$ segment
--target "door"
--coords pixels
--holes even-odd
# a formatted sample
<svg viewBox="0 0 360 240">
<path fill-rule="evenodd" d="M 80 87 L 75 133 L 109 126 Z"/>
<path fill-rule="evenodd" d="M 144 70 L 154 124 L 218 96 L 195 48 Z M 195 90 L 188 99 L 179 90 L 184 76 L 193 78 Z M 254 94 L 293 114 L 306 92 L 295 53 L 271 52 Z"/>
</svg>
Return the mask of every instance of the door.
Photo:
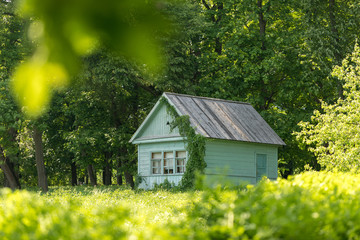
<svg viewBox="0 0 360 240">
<path fill-rule="evenodd" d="M 259 182 L 262 178 L 263 176 L 267 176 L 267 155 L 265 154 L 256 154 L 256 182 Z"/>
</svg>

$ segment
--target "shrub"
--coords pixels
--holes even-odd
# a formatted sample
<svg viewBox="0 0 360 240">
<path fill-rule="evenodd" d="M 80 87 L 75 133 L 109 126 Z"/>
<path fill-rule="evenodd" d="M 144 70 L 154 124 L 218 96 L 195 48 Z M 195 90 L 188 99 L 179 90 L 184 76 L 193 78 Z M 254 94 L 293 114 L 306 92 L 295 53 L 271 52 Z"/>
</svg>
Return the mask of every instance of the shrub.
<svg viewBox="0 0 360 240">
<path fill-rule="evenodd" d="M 79 214 L 78 210 L 81 204 L 71 201 L 64 202 L 60 205 L 46 201 L 37 195 L 26 191 L 21 191 L 11 192 L 8 188 L 0 191 L 0 239 L 85 239 L 126 239 L 126 233 L 122 227 L 124 220 L 128 215 L 128 211 L 118 206 L 103 208 L 101 209 L 95 208 L 86 215 Z"/>
<path fill-rule="evenodd" d="M 306 172 L 287 180 L 269 181 L 265 179 L 257 185 L 239 189 L 218 186 L 201 192 L 173 193 L 166 191 L 147 191 L 135 192 L 129 189 L 107 188 L 61 188 L 52 191 L 48 194 L 42 195 L 21 191 L 1 190 L 0 195 L 0 239 L 161 239 L 275 239 L 360 239 L 360 210 L 360 190 L 358 186 L 360 176 L 350 173 Z M 122 207 L 128 201 L 127 208 Z"/>
<path fill-rule="evenodd" d="M 358 209 L 360 205 L 360 198 L 358 186 L 360 177 L 353 174 L 317 172 L 309 172 L 298 175 L 289 180 L 280 180 L 276 182 L 265 180 L 256 186 L 250 186 L 245 190 L 225 190 L 220 187 L 204 192 L 201 200 L 195 203 L 191 209 L 187 209 L 188 214 L 186 219 L 181 222 L 174 223 L 165 229 L 154 228 L 153 233 L 163 239 L 298 239 L 360 239 L 360 213 Z"/>
</svg>

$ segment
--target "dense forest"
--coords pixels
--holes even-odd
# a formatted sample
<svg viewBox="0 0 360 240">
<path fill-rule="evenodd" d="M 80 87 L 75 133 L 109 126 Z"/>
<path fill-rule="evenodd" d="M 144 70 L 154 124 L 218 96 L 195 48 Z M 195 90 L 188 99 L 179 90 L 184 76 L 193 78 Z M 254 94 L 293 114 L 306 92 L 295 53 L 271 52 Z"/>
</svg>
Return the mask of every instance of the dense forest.
<svg viewBox="0 0 360 240">
<path fill-rule="evenodd" d="M 284 178 L 308 168 L 319 170 L 334 152 L 324 151 L 325 158 L 315 158 L 320 155 L 316 148 L 316 140 L 303 140 L 315 129 L 307 124 L 314 113 L 320 123 L 323 112 L 331 114 L 331 105 L 339 106 L 359 96 L 349 96 L 349 92 L 360 88 L 346 82 L 349 66 L 360 58 L 355 54 L 343 64 L 343 60 L 354 52 L 360 33 L 360 6 L 357 1 L 327 0 L 289 0 L 225 1 L 191 0 L 163 3 L 161 9 L 168 23 L 161 26 L 169 30 L 147 29 L 146 34 L 152 34 L 159 46 L 161 67 L 155 69 L 141 57 L 135 61 L 126 53 L 120 56 L 111 51 L 112 47 L 105 44 L 86 54 L 82 54 L 80 67 L 72 77 L 70 87 L 54 92 L 52 98 L 47 95 L 35 95 L 30 105 L 19 108 L 13 89 L 13 74 L 18 65 L 33 54 L 38 52 L 36 36 L 37 22 L 35 18 L 22 15 L 15 10 L 15 1 L 0 0 L 0 7 L 0 61 L 0 166 L 3 173 L 0 178 L 4 185 L 13 188 L 38 185 L 46 191 L 48 185 L 58 185 L 87 183 L 94 185 L 101 183 L 105 185 L 127 183 L 133 187 L 137 168 L 136 149 L 129 140 L 144 118 L 164 91 L 250 102 L 288 146 L 279 150 L 279 175 Z M 45 99 L 50 105 L 38 119 L 23 113 Z M 146 35 L 136 35 L 141 39 L 133 43 L 142 51 L 149 51 L 150 46 L 140 45 Z M 34 86 L 24 85 L 15 85 L 19 92 L 34 91 Z M 327 148 L 332 140 L 321 142 L 323 148 Z M 125 40 L 120 51 L 130 48 Z M 66 62 L 72 66 L 77 65 L 66 58 Z M 58 70 L 48 65 L 47 71 Z M 342 113 L 350 112 L 348 108 L 343 108 Z M 318 132 L 331 130 L 319 128 Z M 298 133 L 306 128 L 309 132 Z M 61 38 L 60 34 L 54 36 Z"/>
</svg>

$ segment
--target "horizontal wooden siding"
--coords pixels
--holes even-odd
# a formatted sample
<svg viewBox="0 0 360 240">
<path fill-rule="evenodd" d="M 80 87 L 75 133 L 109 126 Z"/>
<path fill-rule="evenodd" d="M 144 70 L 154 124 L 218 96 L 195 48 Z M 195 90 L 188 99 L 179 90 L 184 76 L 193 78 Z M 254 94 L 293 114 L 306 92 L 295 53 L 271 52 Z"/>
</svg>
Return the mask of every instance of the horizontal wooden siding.
<svg viewBox="0 0 360 240">
<path fill-rule="evenodd" d="M 185 146 L 183 141 L 168 141 L 170 142 L 150 143 L 144 143 L 138 145 L 138 175 L 142 178 L 143 182 L 138 187 L 146 189 L 152 188 L 154 184 L 161 184 L 166 178 L 169 182 L 173 182 L 177 185 L 182 178 L 182 174 L 156 175 L 151 174 L 151 163 L 150 159 L 151 157 L 151 153 L 155 152 L 170 151 L 180 151 L 185 150 Z"/>
<path fill-rule="evenodd" d="M 267 158 L 267 175 L 269 179 L 277 179 L 277 146 L 271 145 L 241 142 L 218 140 L 208 140 L 206 146 L 206 151 L 205 160 L 207 164 L 206 174 L 211 175 L 218 175 L 225 174 L 232 178 L 233 183 L 238 181 L 236 179 L 249 181 L 252 183 L 256 183 L 256 161 L 255 163 L 256 154 L 266 154 Z"/>
<path fill-rule="evenodd" d="M 167 113 L 166 106 L 162 103 L 161 102 L 159 107 L 146 124 L 142 132 L 140 132 L 138 138 L 151 138 L 169 136 L 176 136 L 180 135 L 177 128 L 172 131 L 170 131 L 170 127 L 169 123 L 173 120 L 169 114 Z"/>
</svg>

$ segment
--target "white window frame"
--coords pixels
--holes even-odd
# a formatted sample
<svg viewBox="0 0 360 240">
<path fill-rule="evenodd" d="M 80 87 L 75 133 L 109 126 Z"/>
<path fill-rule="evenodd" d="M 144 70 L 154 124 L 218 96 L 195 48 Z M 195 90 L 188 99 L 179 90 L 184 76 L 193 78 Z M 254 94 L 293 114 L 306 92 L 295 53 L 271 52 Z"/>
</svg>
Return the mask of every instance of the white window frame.
<svg viewBox="0 0 360 240">
<path fill-rule="evenodd" d="M 174 151 L 175 156 L 174 154 L 175 168 L 175 173 L 177 174 L 181 174 L 185 173 L 186 169 L 187 156 L 187 152 L 185 151 Z M 177 152 L 185 152 L 185 156 L 183 157 L 177 157 Z M 178 165 L 177 162 L 179 160 L 184 160 L 184 164 L 182 165 Z M 178 166 L 182 167 L 183 169 L 183 171 L 182 172 L 178 172 Z"/>
<path fill-rule="evenodd" d="M 164 175 L 173 175 L 175 172 L 175 164 L 174 157 L 175 159 L 174 152 L 175 151 L 164 151 L 163 154 L 162 158 L 163 156 L 162 164 L 163 162 L 163 167 L 162 171 Z M 165 160 L 171 162 L 172 162 L 172 164 L 170 163 L 172 167 L 172 168 L 168 166 L 165 166 Z M 171 158 L 167 157 L 167 158 L 165 157 L 166 153 L 172 153 L 172 157 Z M 166 168 L 168 171 L 168 173 L 165 173 Z M 172 170 L 172 173 L 169 172 Z"/>
<path fill-rule="evenodd" d="M 150 175 L 157 176 L 163 175 L 167 176 L 176 175 L 182 175 L 185 173 L 186 169 L 186 165 L 188 160 L 188 154 L 186 150 L 182 149 L 177 149 L 179 150 L 171 150 L 151 151 L 150 154 Z M 167 152 L 172 152 L 173 154 L 172 158 L 173 164 L 173 173 L 164 173 L 164 167 L 165 169 L 164 163 L 165 157 L 165 153 L 169 153 Z M 178 168 L 177 161 L 176 152 L 185 152 L 185 156 L 184 158 L 182 157 L 179 159 L 184 159 L 184 165 L 179 165 L 183 167 L 184 171 L 184 172 L 177 172 L 177 166 Z M 160 173 L 153 173 L 153 161 L 160 161 Z M 155 153 L 159 153 L 161 154 L 161 158 L 159 158 L 153 159 L 153 154 Z"/>
<path fill-rule="evenodd" d="M 150 157 L 150 171 L 151 175 L 161 175 L 162 173 L 162 157 L 161 158 L 153 158 L 153 154 L 161 153 L 159 154 L 163 155 L 163 152 L 155 151 L 156 152 L 151 152 Z M 157 162 L 161 162 L 160 163 L 159 169 L 160 167 L 160 171 L 159 173 L 155 173 L 153 172 L 154 168 L 152 163 L 156 161 Z"/>
</svg>

